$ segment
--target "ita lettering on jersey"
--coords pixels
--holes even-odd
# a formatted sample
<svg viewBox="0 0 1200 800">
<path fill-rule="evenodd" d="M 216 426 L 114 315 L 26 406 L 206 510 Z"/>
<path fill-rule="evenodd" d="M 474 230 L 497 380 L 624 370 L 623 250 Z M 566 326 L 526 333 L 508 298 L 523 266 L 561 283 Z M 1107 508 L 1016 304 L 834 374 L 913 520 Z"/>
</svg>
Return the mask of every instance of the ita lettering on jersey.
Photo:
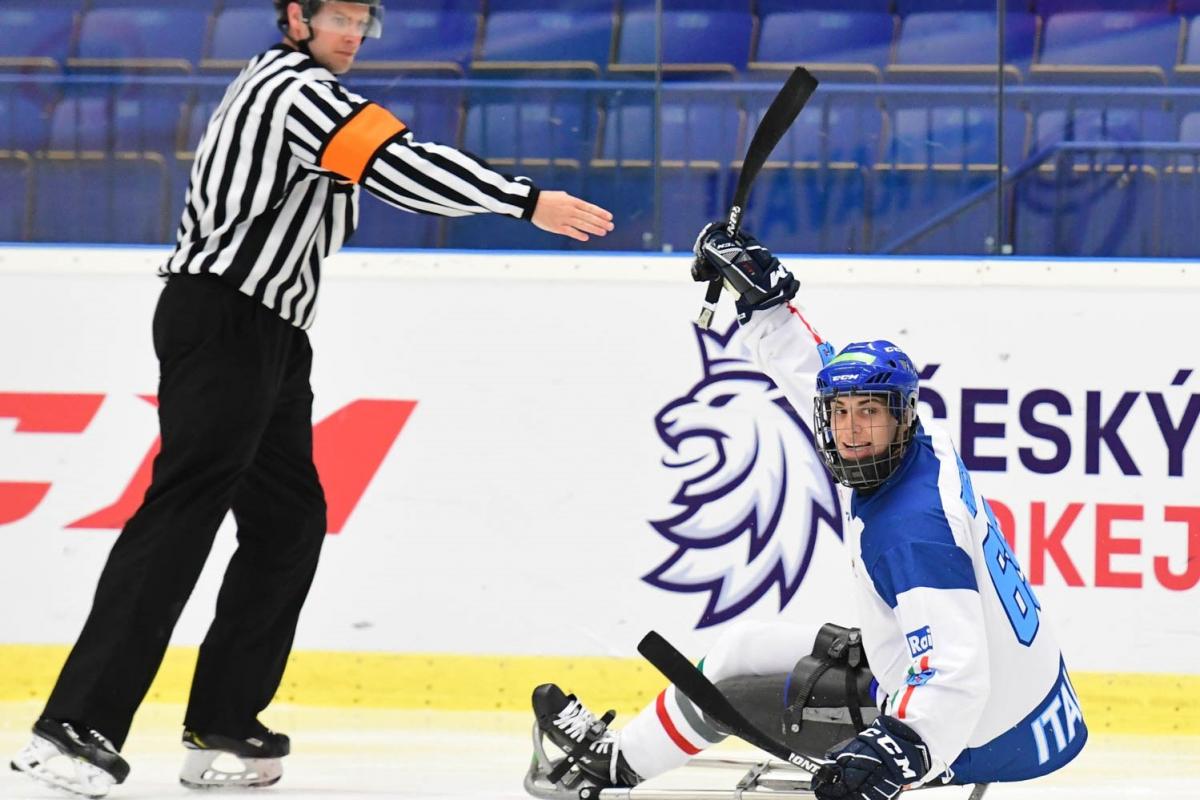
<svg viewBox="0 0 1200 800">
<path fill-rule="evenodd" d="M 933 647 L 931 631 L 929 625 L 908 633 L 906 637 L 912 658 L 915 658 L 931 650 Z"/>
</svg>

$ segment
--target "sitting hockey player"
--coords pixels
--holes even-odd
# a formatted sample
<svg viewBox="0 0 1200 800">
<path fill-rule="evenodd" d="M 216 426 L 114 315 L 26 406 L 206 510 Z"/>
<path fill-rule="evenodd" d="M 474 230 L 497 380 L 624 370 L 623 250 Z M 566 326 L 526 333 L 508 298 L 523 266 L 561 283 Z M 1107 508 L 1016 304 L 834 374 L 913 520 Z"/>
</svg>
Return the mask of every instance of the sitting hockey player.
<svg viewBox="0 0 1200 800">
<path fill-rule="evenodd" d="M 827 751 L 832 762 L 814 775 L 811 788 L 819 800 L 859 797 L 886 800 L 909 788 L 931 782 L 963 784 L 1026 780 L 1060 769 L 1080 752 L 1088 733 L 1051 624 L 1023 575 L 986 500 L 976 490 L 948 435 L 917 418 L 918 376 L 909 357 L 895 344 L 879 340 L 848 345 L 836 357 L 790 303 L 799 283 L 767 249 L 747 234 L 731 238 L 720 223 L 706 226 L 696 241 L 693 277 L 706 281 L 719 276 L 737 296 L 737 310 L 751 359 L 783 390 L 795 409 L 813 407 L 815 445 L 841 489 L 849 515 L 844 536 L 861 628 L 861 645 L 871 669 L 855 654 L 858 631 L 781 623 L 745 624 L 729 629 L 701 662 L 702 671 L 748 716 L 798 750 Z M 534 690 L 533 705 L 541 735 L 578 759 L 578 768 L 594 786 L 629 786 L 678 766 L 723 737 L 723 732 L 672 686 L 619 731 L 610 730 L 574 697 L 548 683 Z M 841 723 L 821 726 L 809 722 L 821 719 Z"/>
</svg>

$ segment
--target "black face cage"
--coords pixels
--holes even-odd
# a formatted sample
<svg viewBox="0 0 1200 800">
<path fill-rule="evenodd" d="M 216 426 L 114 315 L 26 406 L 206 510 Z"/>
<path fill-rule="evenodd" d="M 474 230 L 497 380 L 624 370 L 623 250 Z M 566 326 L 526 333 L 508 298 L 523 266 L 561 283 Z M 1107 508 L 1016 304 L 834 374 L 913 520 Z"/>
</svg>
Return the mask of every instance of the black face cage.
<svg viewBox="0 0 1200 800">
<path fill-rule="evenodd" d="M 838 482 L 853 489 L 868 490 L 881 485 L 898 467 L 915 433 L 917 425 L 915 392 L 905 403 L 900 393 L 892 391 L 886 393 L 888 410 L 898 422 L 895 439 L 884 453 L 854 460 L 846 459 L 839 453 L 833 429 L 832 418 L 833 400 L 838 397 L 861 396 L 878 397 L 883 393 L 870 391 L 852 390 L 814 397 L 814 410 L 813 421 L 814 443 L 826 466 Z"/>
</svg>

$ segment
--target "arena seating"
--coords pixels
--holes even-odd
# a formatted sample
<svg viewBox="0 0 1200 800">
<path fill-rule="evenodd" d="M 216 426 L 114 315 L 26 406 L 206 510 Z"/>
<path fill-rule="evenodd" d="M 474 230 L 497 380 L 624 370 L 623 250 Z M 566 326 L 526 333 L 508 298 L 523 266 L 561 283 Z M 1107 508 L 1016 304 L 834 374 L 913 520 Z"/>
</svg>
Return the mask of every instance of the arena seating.
<svg viewBox="0 0 1200 800">
<path fill-rule="evenodd" d="M 746 223 L 779 249 L 821 252 L 985 252 L 999 234 L 1023 253 L 1110 255 L 1197 255 L 1182 212 L 1200 205 L 1200 0 L 1010 0 L 1005 20 L 1005 115 L 997 117 L 996 6 L 988 0 L 663 0 L 661 20 L 651 0 L 406 0 L 387 9 L 384 39 L 366 41 L 346 85 L 392 109 L 421 140 L 447 142 L 489 158 L 501 170 L 583 194 L 617 212 L 618 231 L 599 246 L 632 249 L 686 248 L 699 219 L 723 214 L 747 143 L 782 76 L 797 62 L 807 65 L 822 78 L 822 91 L 779 145 L 747 204 Z M 5 0 L 0 7 L 0 170 L 8 177 L 0 237 L 19 240 L 167 241 L 173 236 L 194 148 L 232 73 L 279 38 L 268 0 Z M 561 247 L 563 240 L 499 218 L 439 220 L 403 214 L 365 196 L 357 246 Z M 120 202 L 146 211 L 144 222 L 107 231 L 108 188 L 150 196 Z M 64 216 L 61 205 L 73 202 L 96 213 Z M 996 232 L 997 202 L 1002 203 L 1006 229 Z M 72 228 L 61 221 L 72 216 L 89 220 Z"/>
<path fill-rule="evenodd" d="M 549 7 L 539 0 L 490 0 L 477 61 L 471 63 L 472 72 L 479 74 L 537 73 L 550 77 L 599 77 L 610 60 L 616 19 L 615 8 L 611 0 L 562 0 Z"/>
<path fill-rule="evenodd" d="M 662 0 L 662 17 L 660 22 L 654 0 L 628 0 L 623 7 L 615 61 L 608 69 L 614 75 L 654 75 L 658 68 L 656 55 L 661 38 L 661 70 L 668 75 L 689 78 L 729 78 L 746 67 L 754 26 L 749 0 Z"/>
<path fill-rule="evenodd" d="M 885 0 L 822 0 L 812 3 L 795 3 L 788 0 L 759 0 L 760 29 L 757 51 L 749 66 L 752 72 L 765 77 L 774 72 L 787 71 L 796 63 L 808 64 L 820 80 L 879 81 L 887 65 L 895 34 L 896 21 Z"/>
<path fill-rule="evenodd" d="M 365 42 L 356 61 L 355 72 L 382 73 L 390 76 L 405 75 L 452 77 L 462 76 L 474 53 L 482 17 L 480 0 L 405 0 L 403 6 L 391 8 L 385 19 L 385 36 Z"/>
<path fill-rule="evenodd" d="M 234 5 L 228 4 L 214 17 L 211 29 L 211 40 L 199 65 L 203 70 L 234 72 L 239 71 L 251 57 L 265 50 L 279 41 L 279 33 L 276 27 L 276 13 L 270 6 L 261 3 Z"/>
</svg>

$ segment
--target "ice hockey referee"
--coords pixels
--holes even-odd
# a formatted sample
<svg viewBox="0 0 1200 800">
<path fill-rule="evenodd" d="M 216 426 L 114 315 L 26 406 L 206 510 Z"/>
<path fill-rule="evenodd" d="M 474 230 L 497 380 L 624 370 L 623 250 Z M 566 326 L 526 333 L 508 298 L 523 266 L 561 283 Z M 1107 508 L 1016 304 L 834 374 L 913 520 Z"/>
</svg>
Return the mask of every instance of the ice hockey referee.
<svg viewBox="0 0 1200 800">
<path fill-rule="evenodd" d="M 560 191 L 541 191 L 528 181 L 501 174 L 475 156 L 446 145 L 420 142 L 403 120 L 341 86 L 337 77 L 349 70 L 364 39 L 382 35 L 383 10 L 378 0 L 274 0 L 284 41 L 252 59 L 229 86 L 198 146 L 174 252 L 160 272 L 167 279 L 153 319 L 153 343 L 160 362 L 159 411 L 162 444 L 145 498 L 118 538 L 100 577 L 90 614 L 27 745 L 12 764 L 36 779 L 88 797 L 101 797 L 130 772 L 119 752 L 227 511 L 233 509 L 239 544 L 223 578 L 214 619 L 200 649 L 184 724 L 185 761 L 180 780 L 191 788 L 271 785 L 280 779 L 290 740 L 257 721 L 279 685 L 326 531 L 326 505 L 312 456 L 311 349 L 306 331 L 314 320 L 323 263 L 355 230 L 360 188 L 404 210 L 446 216 L 494 213 L 525 220 L 545 230 L 583 241 L 612 230 L 610 212 Z M 242 769 L 233 771 L 213 762 L 223 754 L 235 756 Z"/>
</svg>

